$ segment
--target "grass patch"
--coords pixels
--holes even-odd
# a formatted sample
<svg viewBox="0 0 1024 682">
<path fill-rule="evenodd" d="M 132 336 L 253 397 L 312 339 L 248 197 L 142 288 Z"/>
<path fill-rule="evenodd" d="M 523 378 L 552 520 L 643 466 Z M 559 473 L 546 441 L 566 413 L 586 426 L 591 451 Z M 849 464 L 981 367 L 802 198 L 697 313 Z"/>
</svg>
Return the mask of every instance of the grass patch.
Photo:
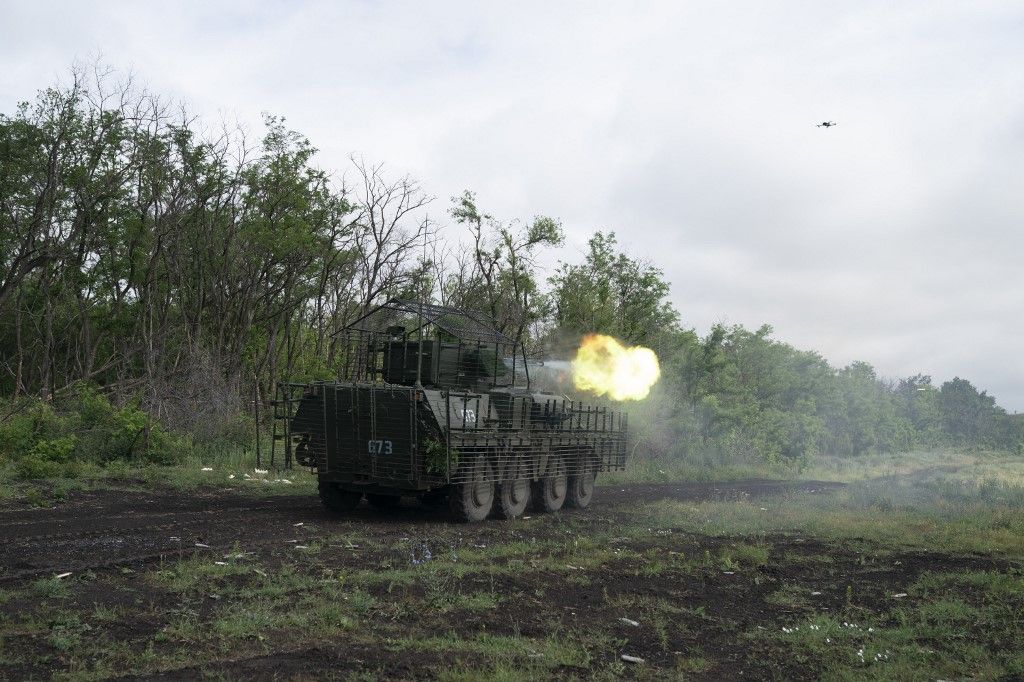
<svg viewBox="0 0 1024 682">
<path fill-rule="evenodd" d="M 688 502 L 662 501 L 640 506 L 626 512 L 634 514 L 638 524 L 676 528 L 713 535 L 759 535 L 782 532 L 798 532 L 824 539 L 866 541 L 894 548 L 940 548 L 944 551 L 994 553 L 1011 558 L 1024 558 L 1024 486 L 990 480 L 986 483 L 961 480 L 958 475 L 936 475 L 892 481 L 882 479 L 868 480 L 826 493 L 799 493 L 775 498 L 770 501 Z M 755 566 L 767 559 L 760 551 L 740 550 Z"/>
<path fill-rule="evenodd" d="M 867 614 L 856 620 L 846 616 L 818 614 L 771 632 L 758 631 L 748 634 L 750 638 L 772 648 L 782 645 L 810 669 L 820 670 L 823 679 L 848 679 L 868 677 L 875 679 L 974 679 L 1017 678 L 1024 673 L 1024 632 L 1021 627 L 1021 616 L 1024 612 L 1024 592 L 1018 592 L 1020 577 L 983 572 L 936 574 L 925 576 L 911 588 L 907 600 L 885 611 Z M 965 585 L 977 590 L 977 604 L 964 599 L 962 589 Z M 1008 603 L 1006 588 L 1014 589 Z"/>
<path fill-rule="evenodd" d="M 812 590 L 802 586 L 790 585 L 786 585 L 773 592 L 766 597 L 765 601 L 769 604 L 790 608 L 811 609 L 815 607 L 815 596 L 811 595 Z"/>
<path fill-rule="evenodd" d="M 285 495 L 316 496 L 316 478 L 303 468 L 257 472 L 254 467 L 254 455 L 246 448 L 206 448 L 201 452 L 191 451 L 174 464 L 160 464 L 119 460 L 114 460 L 102 465 L 87 461 L 75 462 L 73 476 L 61 475 L 29 481 L 23 480 L 14 462 L 0 460 L 0 501 L 39 507 L 53 507 L 77 492 L 95 490 L 167 490 L 190 492 L 202 489 L 221 489 L 253 497 Z"/>
<path fill-rule="evenodd" d="M 88 625 L 80 620 L 77 615 L 64 613 L 57 616 L 50 626 L 50 630 L 47 640 L 50 645 L 59 652 L 66 653 L 71 652 L 79 648 L 84 634 L 91 629 Z"/>
<path fill-rule="evenodd" d="M 479 668 L 457 664 L 451 668 L 439 671 L 439 682 L 520 682 L 525 679 L 536 679 L 545 672 L 545 668 L 536 665 L 508 664 L 497 664 L 491 667 Z"/>
<path fill-rule="evenodd" d="M 394 642 L 394 647 L 452 655 L 474 655 L 499 666 L 527 662 L 538 668 L 548 669 L 565 666 L 587 668 L 592 660 L 587 648 L 578 642 L 551 637 L 542 639 L 517 636 L 494 635 L 483 633 L 471 638 L 461 637 L 452 632 L 446 635 L 423 638 L 407 638 Z"/>
<path fill-rule="evenodd" d="M 923 450 L 901 453 L 880 453 L 846 457 L 823 455 L 814 458 L 806 468 L 800 472 L 800 477 L 805 479 L 853 482 L 874 478 L 912 476 L 922 471 L 937 470 L 954 471 L 989 466 L 1001 467 L 1002 463 L 1009 461 L 1005 453 L 969 453 L 952 450 Z M 1015 458 L 1018 463 L 1021 458 Z"/>
<path fill-rule="evenodd" d="M 69 581 L 55 577 L 39 578 L 31 584 L 31 591 L 35 597 L 45 599 L 67 599 L 70 594 Z"/>
<path fill-rule="evenodd" d="M 152 581 L 164 588 L 181 593 L 208 593 L 218 591 L 232 591 L 237 588 L 226 579 L 235 576 L 242 576 L 252 574 L 253 568 L 245 564 L 199 557 L 195 557 L 176 562 L 151 574 Z"/>
<path fill-rule="evenodd" d="M 760 542 L 755 544 L 749 543 L 734 543 L 721 550 L 721 559 L 723 564 L 727 562 L 733 567 L 752 568 L 757 568 L 768 564 L 770 549 L 766 543 Z"/>
<path fill-rule="evenodd" d="M 712 669 L 713 665 L 712 661 L 701 656 L 680 656 L 676 659 L 675 668 L 676 672 L 684 674 L 698 674 L 707 672 Z"/>
</svg>

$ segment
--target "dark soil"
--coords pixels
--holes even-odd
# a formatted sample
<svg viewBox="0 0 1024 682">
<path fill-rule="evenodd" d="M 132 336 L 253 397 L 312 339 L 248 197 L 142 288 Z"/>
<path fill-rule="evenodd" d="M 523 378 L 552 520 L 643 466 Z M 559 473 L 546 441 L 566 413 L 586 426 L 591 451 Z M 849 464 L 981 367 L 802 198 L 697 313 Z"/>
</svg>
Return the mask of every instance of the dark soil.
<svg viewBox="0 0 1024 682">
<path fill-rule="evenodd" d="M 196 544 L 209 545 L 214 552 L 239 544 L 250 549 L 255 545 L 278 544 L 295 536 L 292 524 L 313 522 L 335 526 L 354 525 L 358 532 L 379 537 L 431 534 L 434 527 L 448 528 L 450 522 L 443 508 L 428 508 L 409 501 L 397 509 L 380 511 L 365 504 L 343 520 L 325 511 L 315 497 L 287 496 L 257 499 L 215 491 L 192 493 L 105 491 L 80 492 L 54 509 L 32 508 L 0 510 L 0 585 L 28 578 L 120 566 L 137 566 L 205 549 Z M 621 503 L 639 503 L 663 499 L 700 500 L 754 497 L 799 491 L 825 491 L 842 485 L 837 483 L 752 480 L 730 483 L 637 484 L 599 487 L 595 502 L 587 513 L 597 513 Z M 495 529 L 483 527 L 480 532 L 494 533 Z M 454 526 L 467 532 L 474 526 Z"/>
<path fill-rule="evenodd" d="M 221 653 L 214 662 L 173 667 L 150 677 L 186 680 L 212 674 L 234 679 L 307 679 L 360 673 L 393 679 L 431 679 L 452 662 L 473 666 L 474 659 L 387 645 L 397 636 L 422 637 L 449 634 L 469 639 L 482 633 L 543 639 L 573 632 L 599 667 L 555 670 L 554 676 L 586 678 L 617 663 L 622 653 L 645 658 L 646 664 L 625 668 L 626 676 L 675 677 L 683 657 L 704 659 L 688 676 L 709 678 L 815 678 L 818 671 L 805 663 L 764 656 L 743 635 L 759 626 L 777 628 L 808 611 L 803 607 L 766 601 L 770 595 L 790 584 L 812 594 L 816 613 L 851 608 L 851 585 L 857 585 L 853 599 L 859 608 L 880 608 L 925 571 L 1006 568 L 1006 563 L 982 557 L 955 557 L 929 552 L 872 552 L 794 536 L 764 537 L 772 560 L 752 570 L 644 570 L 648 560 L 637 556 L 716 557 L 736 539 L 711 537 L 665 528 L 644 537 L 611 539 L 608 545 L 628 551 L 623 556 L 586 569 L 542 563 L 498 575 L 471 574 L 462 579 L 461 592 L 487 591 L 503 595 L 497 610 L 437 611 L 424 607 L 423 585 L 404 586 L 397 595 L 389 585 L 370 588 L 376 603 L 367 625 L 349 639 L 300 642 L 274 635 Z M 689 483 L 600 487 L 590 510 L 471 525 L 452 524 L 442 511 L 407 501 L 397 509 L 379 512 L 364 505 L 344 518 L 329 514 L 316 499 L 293 496 L 257 499 L 211 491 L 189 494 L 100 491 L 77 493 L 55 509 L 0 509 L 0 587 L 15 597 L 0 601 L 0 622 L 13 620 L 39 606 L 24 594 L 40 579 L 71 572 L 65 580 L 75 588 L 60 602 L 63 612 L 78 613 L 83 621 L 97 608 L 118 609 L 124 616 L 102 626 L 103 636 L 144 650 L 167 625 L 167 616 L 181 607 L 181 597 L 140 578 L 145 572 L 190 556 L 218 558 L 237 547 L 251 553 L 266 567 L 282 566 L 294 557 L 294 544 L 318 537 L 368 538 L 361 543 L 327 542 L 315 558 L 315 570 L 345 571 L 410 565 L 407 547 L 431 545 L 435 554 L 534 541 L 549 549 L 591 535 L 612 536 L 631 505 L 667 498 L 679 500 L 734 499 L 797 492 L 826 492 L 842 484 L 754 480 L 731 483 Z M 0 679 L 44 678 L 69 671 L 67 657 L 44 638 L 35 634 L 9 637 L 0 648 Z M 623 604 L 645 602 L 667 604 L 668 629 Z M 216 608 L 214 598 L 199 607 L 205 614 Z"/>
</svg>

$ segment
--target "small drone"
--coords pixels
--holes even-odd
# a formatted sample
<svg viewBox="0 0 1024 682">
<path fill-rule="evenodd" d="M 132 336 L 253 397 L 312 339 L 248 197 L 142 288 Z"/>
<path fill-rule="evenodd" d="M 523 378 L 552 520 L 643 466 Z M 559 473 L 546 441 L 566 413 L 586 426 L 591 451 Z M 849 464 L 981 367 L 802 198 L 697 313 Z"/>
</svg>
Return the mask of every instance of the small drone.
<svg viewBox="0 0 1024 682">
<path fill-rule="evenodd" d="M 836 122 L 832 121 L 825 121 L 815 126 L 818 127 L 827 127 L 825 128 L 836 126 L 837 124 Z"/>
</svg>

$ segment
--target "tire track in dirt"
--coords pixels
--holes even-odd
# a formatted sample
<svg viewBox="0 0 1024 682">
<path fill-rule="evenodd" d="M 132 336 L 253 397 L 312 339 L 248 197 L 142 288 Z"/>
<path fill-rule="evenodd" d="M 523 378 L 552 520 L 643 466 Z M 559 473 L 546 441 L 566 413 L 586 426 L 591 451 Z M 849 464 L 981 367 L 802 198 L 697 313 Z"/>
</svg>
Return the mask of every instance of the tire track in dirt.
<svg viewBox="0 0 1024 682">
<path fill-rule="evenodd" d="M 352 531 L 387 536 L 407 533 L 410 527 L 427 527 L 451 523 L 441 511 L 409 503 L 383 513 L 365 506 L 344 517 L 330 515 L 313 496 L 283 496 L 257 501 L 233 493 L 186 495 L 170 492 L 132 492 L 92 490 L 88 495 L 51 510 L 0 510 L 0 583 L 9 584 L 63 572 L 78 572 L 152 563 L 171 557 L 183 557 L 207 551 L 221 553 L 237 545 L 253 548 L 286 543 L 294 525 L 306 523 L 328 526 L 347 525 Z M 659 484 L 635 484 L 599 487 L 592 509 L 597 511 L 622 504 L 636 504 L 666 499 L 693 501 L 717 499 L 730 500 L 793 493 L 822 493 L 843 486 L 837 483 L 751 480 L 726 483 L 690 482 Z"/>
<path fill-rule="evenodd" d="M 0 536 L 6 539 L 0 547 L 0 583 L 9 583 L 64 572 L 76 573 L 112 567 L 150 563 L 169 557 L 190 555 L 202 551 L 225 552 L 242 539 L 251 547 L 281 541 L 277 533 L 261 539 L 262 529 L 295 517 L 318 522 L 324 516 L 318 501 L 300 498 L 278 498 L 250 506 L 239 506 L 232 501 L 219 507 L 181 511 L 128 513 L 120 509 L 112 514 L 68 515 L 67 510 L 39 510 L 31 522 L 0 523 Z"/>
<path fill-rule="evenodd" d="M 194 516 L 200 519 L 204 516 L 216 515 L 219 522 L 230 516 L 251 514 L 255 512 L 269 511 L 278 512 L 281 508 L 280 504 L 224 509 L 208 509 L 179 512 L 149 512 L 127 513 L 102 516 L 97 518 L 41 519 L 11 523 L 0 523 L 0 530 L 4 531 L 8 538 L 23 541 L 45 541 L 58 539 L 64 536 L 82 536 L 133 530 L 156 529 L 162 527 L 151 523 L 154 519 L 169 518 L 174 519 L 165 525 L 180 525 L 189 521 L 180 517 Z M 79 526 L 93 526 L 119 520 L 127 520 L 133 522 L 126 525 L 112 524 L 105 528 L 85 528 Z M 57 531 L 50 530 L 55 526 L 70 526 Z M 32 530 L 40 530 L 46 531 L 32 534 Z M 319 505 L 308 505 L 315 509 Z"/>
</svg>

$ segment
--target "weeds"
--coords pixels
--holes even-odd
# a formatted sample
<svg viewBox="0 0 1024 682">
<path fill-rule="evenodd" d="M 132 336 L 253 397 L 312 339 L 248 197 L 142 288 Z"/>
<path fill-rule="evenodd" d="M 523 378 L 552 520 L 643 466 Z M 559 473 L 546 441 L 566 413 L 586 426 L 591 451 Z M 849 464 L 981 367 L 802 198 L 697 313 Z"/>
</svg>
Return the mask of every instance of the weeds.
<svg viewBox="0 0 1024 682">
<path fill-rule="evenodd" d="M 69 652 L 78 648 L 84 633 L 92 628 L 84 623 L 75 614 L 61 614 L 52 622 L 48 639 L 49 644 L 61 652 Z"/>
<path fill-rule="evenodd" d="M 770 550 L 766 543 L 762 541 L 756 544 L 744 543 L 737 543 L 730 546 L 728 550 L 732 557 L 741 567 L 750 568 L 757 568 L 768 564 L 769 558 Z"/>
<path fill-rule="evenodd" d="M 895 482 L 883 480 L 865 481 L 834 492 L 793 494 L 775 501 L 769 513 L 757 503 L 743 500 L 726 502 L 711 501 L 695 503 L 664 501 L 640 506 L 633 512 L 638 523 L 680 528 L 695 532 L 717 535 L 801 532 L 832 540 L 858 539 L 893 547 L 940 547 L 947 551 L 998 553 L 1010 557 L 1024 557 L 1024 487 L 1006 482 L 971 484 L 939 474 Z M 746 549 L 747 559 L 757 565 L 768 559 L 759 552 Z M 888 504 L 879 506 L 878 499 L 889 499 Z"/>
<path fill-rule="evenodd" d="M 1024 583 L 1019 536 L 1024 499 L 1011 471 L 974 481 L 959 471 L 920 471 L 910 480 L 865 480 L 840 491 L 784 496 L 765 502 L 663 502 L 596 509 L 590 515 L 541 517 L 514 527 L 431 525 L 428 541 L 405 528 L 378 538 L 340 523 L 334 536 L 325 521 L 299 551 L 282 542 L 241 556 L 199 553 L 155 566 L 100 572 L 98 580 L 46 578 L 1 592 L 0 676 L 22 679 L 45 666 L 56 676 L 78 679 L 163 673 L 174 678 L 246 674 L 229 662 L 309 649 L 347 652 L 341 673 L 360 680 L 400 676 L 412 660 L 442 679 L 617 678 L 731 677 L 740 669 L 752 678 L 897 679 L 1009 678 L 1024 673 Z M 95 601 L 97 586 L 119 592 L 117 601 Z M 1005 559 L 956 554 L 997 548 Z M 646 659 L 641 668 L 620 660 L 622 652 Z M 936 557 L 938 569 L 921 572 L 925 557 Z M 430 560 L 418 548 L 428 543 Z"/>
<path fill-rule="evenodd" d="M 70 593 L 69 583 L 62 579 L 54 577 L 37 579 L 31 586 L 34 596 L 45 599 L 67 599 Z"/>
<path fill-rule="evenodd" d="M 979 586 L 989 585 L 992 579 L 986 574 L 971 573 L 955 575 L 942 574 L 925 577 L 914 588 L 918 599 L 885 612 L 871 614 L 856 622 L 839 616 L 819 614 L 772 632 L 757 631 L 749 635 L 756 640 L 780 640 L 811 665 L 822 668 L 825 678 L 840 678 L 869 676 L 875 679 L 929 679 L 975 677 L 1019 676 L 1024 669 L 1024 639 L 1019 628 L 1005 628 L 1013 620 L 997 611 L 994 600 L 984 599 L 985 606 L 973 605 L 956 596 L 945 593 L 945 589 L 966 582 Z M 1016 594 L 1016 608 L 1020 608 L 1023 596 Z"/>
<path fill-rule="evenodd" d="M 216 590 L 235 590 L 234 586 L 226 579 L 232 576 L 240 576 L 252 573 L 252 569 L 247 565 L 239 563 L 232 563 L 197 557 L 179 561 L 151 575 L 154 582 L 175 592 L 184 593 L 206 593 Z"/>
</svg>

